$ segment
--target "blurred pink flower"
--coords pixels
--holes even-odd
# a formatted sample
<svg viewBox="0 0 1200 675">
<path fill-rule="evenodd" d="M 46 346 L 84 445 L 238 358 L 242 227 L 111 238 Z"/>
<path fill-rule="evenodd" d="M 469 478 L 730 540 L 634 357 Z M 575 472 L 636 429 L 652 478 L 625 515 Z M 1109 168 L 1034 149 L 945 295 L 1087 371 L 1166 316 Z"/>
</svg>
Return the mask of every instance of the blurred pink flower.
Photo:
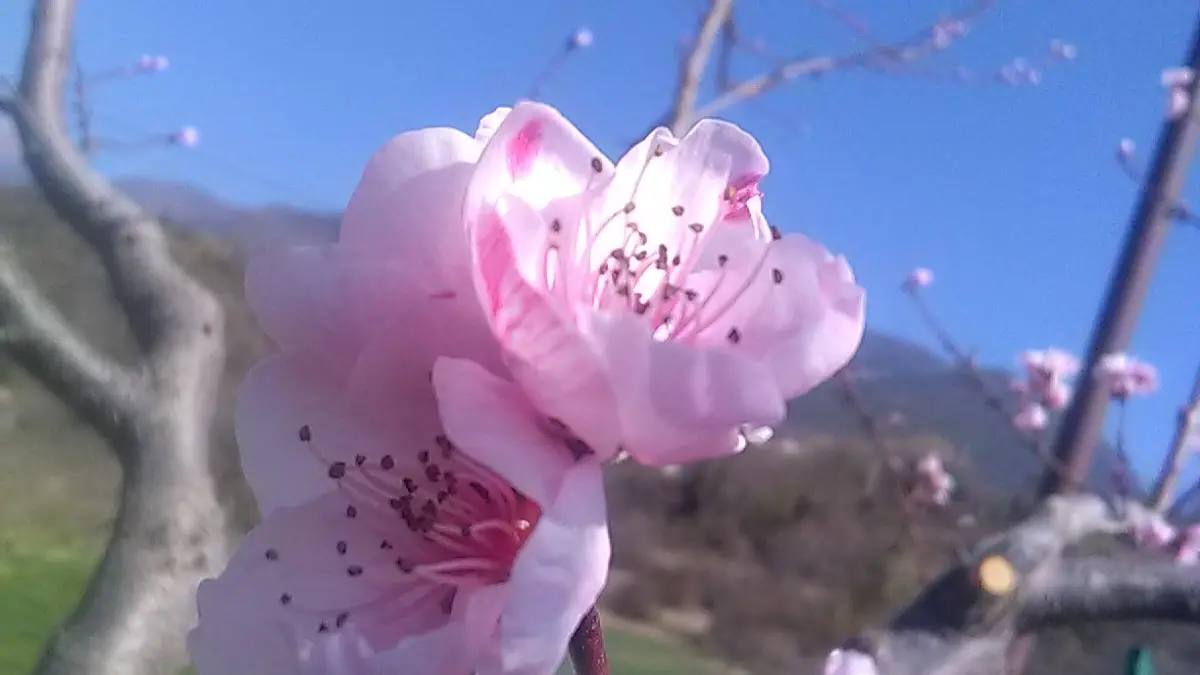
<svg viewBox="0 0 1200 675">
<path fill-rule="evenodd" d="M 1066 406 L 1069 401 L 1072 392 L 1070 386 L 1058 380 L 1053 380 L 1045 389 L 1043 393 L 1043 400 L 1047 408 L 1053 411 L 1061 410 Z"/>
<path fill-rule="evenodd" d="M 1191 101 L 1190 96 L 1186 90 L 1182 88 L 1174 87 L 1170 89 L 1167 104 L 1167 116 L 1171 119 L 1178 119 L 1187 112 Z"/>
<path fill-rule="evenodd" d="M 568 44 L 568 49 L 572 50 L 588 48 L 593 44 L 594 36 L 590 30 L 585 27 L 577 30 L 572 36 Z"/>
<path fill-rule="evenodd" d="M 1163 70 L 1161 74 L 1161 83 L 1164 88 L 1181 88 L 1189 86 L 1194 78 L 1194 71 L 1186 67 L 1171 67 Z"/>
<path fill-rule="evenodd" d="M 1042 350 L 1028 350 L 1021 353 L 1019 359 L 1031 380 L 1040 381 L 1051 381 L 1073 376 L 1079 372 L 1080 364 L 1078 358 L 1068 352 L 1052 347 Z"/>
<path fill-rule="evenodd" d="M 166 56 L 158 55 L 142 55 L 138 60 L 136 64 L 136 71 L 148 73 L 161 72 L 166 70 L 169 65 L 169 61 Z"/>
<path fill-rule="evenodd" d="M 484 142 L 452 129 L 434 128 L 399 135 L 372 157 L 343 217 L 339 243 L 269 251 L 251 259 L 246 292 L 263 328 L 284 351 L 253 367 L 238 395 L 236 428 L 244 472 L 264 516 L 220 577 L 201 585 L 199 625 L 188 642 L 199 674 L 325 672 L 323 666 L 354 656 L 370 674 L 459 672 L 551 674 L 563 658 L 569 637 L 605 582 L 610 554 L 600 467 L 594 462 L 575 462 L 558 439 L 518 415 L 530 406 L 510 383 L 497 345 L 475 298 L 461 214 L 462 198 Z M 446 432 L 431 379 L 434 372 L 468 372 L 478 386 L 459 401 L 471 415 L 471 426 L 489 442 L 459 446 Z M 230 616 L 244 617 L 237 632 L 223 625 Z"/>
<path fill-rule="evenodd" d="M 944 506 L 948 504 L 956 486 L 956 482 L 953 477 L 945 468 L 941 458 L 933 453 L 928 453 L 917 463 L 917 480 L 913 490 L 913 495 L 917 500 L 929 505 Z"/>
<path fill-rule="evenodd" d="M 832 650 L 826 660 L 823 672 L 824 675 L 880 675 L 874 658 L 867 654 L 853 650 L 840 648 Z"/>
<path fill-rule="evenodd" d="M 800 235 L 778 236 L 765 220 L 753 195 L 742 201 L 743 189 L 769 170 L 757 142 L 733 124 L 703 119 L 682 139 L 658 128 L 614 165 L 552 107 L 523 101 L 504 119 L 483 152 L 468 186 L 464 209 L 473 258 L 477 294 L 516 384 L 536 409 L 525 413 L 573 448 L 576 455 L 608 459 L 623 451 L 646 464 L 663 466 L 735 452 L 740 447 L 742 426 L 769 426 L 783 419 L 786 400 L 811 390 L 846 364 L 857 348 L 863 332 L 864 295 L 845 260 Z M 477 426 L 466 394 L 484 385 L 465 369 L 434 374 L 449 434 L 464 447 Z"/>
<path fill-rule="evenodd" d="M 1189 565 L 1200 563 L 1200 525 L 1192 525 L 1182 532 L 1179 538 L 1176 554 L 1176 560 L 1182 564 Z"/>
<path fill-rule="evenodd" d="M 1021 408 L 1012 420 L 1013 425 L 1021 430 L 1028 431 L 1039 431 L 1045 428 L 1048 421 L 1048 417 L 1046 409 L 1041 405 L 1037 403 L 1027 402 Z"/>
<path fill-rule="evenodd" d="M 1073 60 L 1077 55 L 1077 50 L 1076 46 L 1056 39 L 1051 41 L 1050 46 L 1051 55 L 1056 58 L 1067 60 Z"/>
<path fill-rule="evenodd" d="M 1179 535 L 1175 528 L 1159 515 L 1155 514 L 1153 518 L 1137 527 L 1132 531 L 1132 537 L 1136 547 L 1156 550 L 1165 547 L 1173 541 Z"/>
<path fill-rule="evenodd" d="M 1111 397 L 1122 400 L 1134 396 L 1143 396 L 1151 394 L 1157 389 L 1158 383 L 1157 369 L 1152 365 L 1123 353 L 1116 353 L 1103 356 L 1097 365 L 1095 375 L 1109 391 Z"/>
<path fill-rule="evenodd" d="M 1123 162 L 1129 160 L 1133 155 L 1136 149 L 1135 142 L 1131 139 L 1127 138 L 1123 138 L 1119 141 L 1118 148 L 1118 160 Z"/>
<path fill-rule="evenodd" d="M 190 126 L 186 126 L 168 135 L 168 141 L 172 144 L 178 145 L 189 148 L 194 147 L 199 144 L 199 131 L 194 127 Z"/>
<path fill-rule="evenodd" d="M 933 280 L 933 272 L 927 268 L 921 267 L 917 267 L 910 272 L 906 278 L 902 287 L 909 292 L 925 288 L 932 284 Z"/>
</svg>

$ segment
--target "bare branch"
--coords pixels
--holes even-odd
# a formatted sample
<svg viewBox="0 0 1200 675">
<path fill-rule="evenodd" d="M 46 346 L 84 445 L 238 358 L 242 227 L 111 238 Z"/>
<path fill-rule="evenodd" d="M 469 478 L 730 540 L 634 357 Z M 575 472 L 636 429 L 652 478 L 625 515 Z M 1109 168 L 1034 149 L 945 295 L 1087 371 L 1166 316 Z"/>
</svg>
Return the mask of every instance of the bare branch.
<svg viewBox="0 0 1200 675">
<path fill-rule="evenodd" d="M 90 424 L 110 439 L 117 437 L 129 425 L 137 394 L 133 375 L 105 355 L 99 353 L 77 335 L 46 298 L 36 290 L 6 246 L 0 241 L 0 328 L 4 329 L 6 338 L 0 346 L 26 367 L 59 398 Z"/>
<path fill-rule="evenodd" d="M 7 267 L 5 293 L 21 302 L 9 303 L 26 325 L 11 326 L 39 344 L 14 351 L 19 363 L 57 392 L 76 383 L 91 384 L 90 418 L 127 415 L 130 423 L 104 435 L 122 460 L 123 477 L 119 505 L 110 541 L 79 605 L 48 646 L 35 672 L 41 675 L 153 675 L 176 671 L 187 663 L 183 636 L 195 620 L 195 589 L 201 579 L 215 575 L 229 556 L 230 544 L 213 471 L 209 435 L 224 358 L 223 312 L 216 299 L 173 260 L 161 224 L 90 168 L 66 132 L 63 108 L 76 4 L 74 0 L 35 0 L 19 91 L 7 104 L 21 140 L 24 158 L 36 185 L 56 213 L 96 251 L 143 356 L 134 377 L 117 379 L 45 304 L 33 303 L 31 290 Z M 128 411 L 115 403 L 128 401 Z"/>
<path fill-rule="evenodd" d="M 719 95 L 694 113 L 693 118 L 697 119 L 714 116 L 734 105 L 759 96 L 786 82 L 803 77 L 810 77 L 845 68 L 874 66 L 884 62 L 899 63 L 912 61 L 938 49 L 935 31 L 931 28 L 920 31 L 906 40 L 891 44 L 871 47 L 842 56 L 812 56 L 800 58 L 781 65 L 770 72 L 747 80 Z M 992 7 L 998 0 L 976 0 L 972 5 L 947 18 L 951 20 L 967 21 L 983 13 Z"/>
<path fill-rule="evenodd" d="M 1191 450 L 1189 443 L 1193 441 L 1193 435 L 1200 426 L 1200 368 L 1198 368 L 1188 400 L 1180 410 L 1176 426 L 1170 448 L 1159 475 L 1155 482 L 1150 503 L 1154 509 L 1161 512 L 1168 508 L 1178 479 L 1188 455 Z"/>
<path fill-rule="evenodd" d="M 674 103 L 668 121 L 668 126 L 676 136 L 683 136 L 697 117 L 695 111 L 700 89 L 713 46 L 721 29 L 725 25 L 733 6 L 733 0 L 711 0 L 710 6 L 701 23 L 690 52 L 681 65 L 681 72 Z"/>
<path fill-rule="evenodd" d="M 1033 516 L 1008 531 L 982 542 L 968 559 L 943 574 L 886 625 L 849 640 L 842 648 L 872 655 L 883 675 L 999 675 L 1004 672 L 1006 651 L 1012 638 L 1021 632 L 1069 622 L 1139 618 L 1151 618 L 1200 623 L 1200 568 L 1152 561 L 1143 556 L 1063 558 L 1063 552 L 1092 535 L 1117 535 L 1149 524 L 1156 514 L 1136 502 L 1124 500 L 1109 502 L 1095 495 L 1077 494 L 1050 496 Z"/>
<path fill-rule="evenodd" d="M 1039 627 L 1091 620 L 1155 620 L 1200 623 L 1200 571 L 1194 566 L 1182 565 L 1170 560 L 1147 561 L 1144 555 L 1127 554 L 1122 556 L 1066 559 L 1047 570 L 1041 579 L 1031 584 L 1023 609 L 1023 621 Z"/>
</svg>

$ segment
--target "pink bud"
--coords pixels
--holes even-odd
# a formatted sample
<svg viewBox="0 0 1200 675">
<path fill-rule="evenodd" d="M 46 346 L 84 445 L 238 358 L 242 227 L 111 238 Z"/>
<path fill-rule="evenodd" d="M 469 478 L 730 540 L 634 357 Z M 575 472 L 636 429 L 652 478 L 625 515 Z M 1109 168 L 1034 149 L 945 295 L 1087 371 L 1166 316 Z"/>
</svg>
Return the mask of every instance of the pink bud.
<svg viewBox="0 0 1200 675">
<path fill-rule="evenodd" d="M 1179 548 L 1176 554 L 1176 559 L 1179 563 L 1187 565 L 1195 564 L 1200 561 L 1200 525 L 1193 525 L 1184 531 L 1180 538 Z"/>
<path fill-rule="evenodd" d="M 148 73 L 165 71 L 169 65 L 167 57 L 160 55 L 142 55 L 137 62 L 137 70 L 141 72 L 146 72 Z"/>
<path fill-rule="evenodd" d="M 199 144 L 199 132 L 195 127 L 189 126 L 185 126 L 169 135 L 168 139 L 170 143 L 190 148 Z"/>
<path fill-rule="evenodd" d="M 1118 157 L 1121 161 L 1125 161 L 1131 158 L 1137 148 L 1133 140 L 1128 138 L 1122 138 L 1119 143 L 1118 148 Z"/>
<path fill-rule="evenodd" d="M 1067 385 L 1058 380 L 1054 380 L 1046 389 L 1043 393 L 1044 402 L 1050 410 L 1060 410 L 1065 407 L 1070 399 L 1071 393 L 1071 388 Z"/>
<path fill-rule="evenodd" d="M 1132 533 L 1134 542 L 1139 548 L 1157 550 L 1167 545 L 1177 537 L 1178 533 L 1175 528 L 1160 516 L 1156 514 L 1150 521 L 1135 528 Z"/>
<path fill-rule="evenodd" d="M 1051 56 L 1065 60 L 1073 60 L 1077 55 L 1077 49 L 1074 45 L 1062 42 L 1058 40 L 1052 40 L 1050 44 Z"/>
<path fill-rule="evenodd" d="M 1177 88 L 1186 87 L 1191 84 L 1194 78 L 1194 73 L 1191 68 L 1183 67 L 1174 67 L 1165 69 L 1161 72 L 1161 80 L 1163 88 Z"/>
<path fill-rule="evenodd" d="M 870 655 L 850 649 L 833 649 L 827 658 L 823 670 L 823 675 L 880 675 L 874 659 Z"/>
<path fill-rule="evenodd" d="M 1048 417 L 1046 409 L 1041 405 L 1036 403 L 1028 402 L 1017 413 L 1012 420 L 1013 425 L 1019 429 L 1025 431 L 1039 431 L 1045 428 L 1048 421 Z"/>
<path fill-rule="evenodd" d="M 1178 119 L 1186 113 L 1190 105 L 1190 97 L 1186 89 L 1175 87 L 1170 90 L 1167 106 L 1167 114 L 1168 118 L 1174 120 Z"/>
<path fill-rule="evenodd" d="M 1108 390 L 1112 398 L 1123 400 L 1133 396 L 1144 396 L 1154 392 L 1158 385 L 1158 377 L 1156 368 L 1150 364 L 1122 353 L 1111 353 L 1103 356 L 1097 364 L 1094 374 Z"/>
<path fill-rule="evenodd" d="M 913 291 L 928 287 L 933 282 L 933 272 L 927 268 L 919 267 L 912 270 L 907 277 L 904 283 L 904 290 Z"/>
<path fill-rule="evenodd" d="M 579 29 L 572 35 L 568 44 L 569 49 L 582 49 L 592 46 L 594 38 L 592 32 L 584 27 Z"/>
</svg>

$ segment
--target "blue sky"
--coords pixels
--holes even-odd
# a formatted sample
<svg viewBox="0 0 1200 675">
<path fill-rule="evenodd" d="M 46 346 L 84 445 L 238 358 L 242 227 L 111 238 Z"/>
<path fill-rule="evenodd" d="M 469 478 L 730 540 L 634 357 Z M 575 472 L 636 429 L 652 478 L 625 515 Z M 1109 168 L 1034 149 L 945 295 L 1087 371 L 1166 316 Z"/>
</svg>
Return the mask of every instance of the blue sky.
<svg viewBox="0 0 1200 675">
<path fill-rule="evenodd" d="M 938 278 L 929 295 L 945 322 L 988 363 L 1012 364 L 1018 350 L 1056 345 L 1081 353 L 1137 192 L 1112 159 L 1118 139 L 1127 136 L 1138 142 L 1141 156 L 1152 147 L 1165 109 L 1158 73 L 1181 60 L 1198 7 L 1191 0 L 1005 0 L 936 63 L 992 71 L 1015 57 L 1040 58 L 1055 37 L 1078 46 L 1079 59 L 1050 70 L 1039 87 L 967 86 L 931 79 L 847 72 L 793 84 L 724 114 L 758 136 L 772 161 L 766 213 L 779 228 L 805 232 L 848 256 L 868 293 L 870 325 L 932 345 L 896 284 L 915 264 L 932 267 Z M 543 94 L 609 153 L 616 154 L 664 110 L 675 78 L 678 42 L 694 28 L 697 0 L 542 0 L 452 3 L 369 0 L 353 3 L 223 0 L 189 3 L 148 0 L 84 0 L 78 22 L 79 56 L 94 71 L 123 64 L 145 52 L 170 56 L 169 72 L 113 84 L 97 91 L 93 102 L 100 134 L 129 139 L 194 123 L 203 141 L 194 151 L 164 148 L 100 157 L 99 168 L 116 175 L 149 175 L 195 183 L 238 203 L 284 202 L 329 210 L 343 206 L 369 153 L 394 133 L 433 124 L 473 129 L 478 117 L 525 94 L 538 72 L 577 26 L 592 30 L 596 44 L 573 58 Z M 1200 321 L 1195 261 L 1200 258 L 1200 228 L 1173 231 L 1132 349 L 1159 366 L 1164 384 L 1159 394 L 1134 404 L 1130 447 L 1142 475 L 1155 472 L 1200 355 Z M 741 0 L 741 33 L 761 40 L 774 54 L 840 53 L 863 44 L 849 31 L 802 0 Z M 843 1 L 840 6 L 866 19 L 878 35 L 904 37 L 958 4 L 947 0 Z M 28 14 L 22 1 L 0 6 L 0 69 L 15 70 Z M 738 73 L 750 75 L 764 67 L 745 55 Z"/>
</svg>

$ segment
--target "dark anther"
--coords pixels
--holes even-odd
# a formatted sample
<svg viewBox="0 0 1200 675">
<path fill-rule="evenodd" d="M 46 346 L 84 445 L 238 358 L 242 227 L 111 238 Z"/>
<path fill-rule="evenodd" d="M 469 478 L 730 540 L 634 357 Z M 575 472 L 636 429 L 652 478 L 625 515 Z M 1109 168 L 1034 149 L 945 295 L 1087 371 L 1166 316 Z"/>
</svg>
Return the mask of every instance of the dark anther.
<svg viewBox="0 0 1200 675">
<path fill-rule="evenodd" d="M 306 443 L 311 441 L 312 439 L 311 429 L 309 425 L 302 425 L 299 430 L 299 438 L 301 441 Z"/>
<path fill-rule="evenodd" d="M 390 455 L 384 455 L 380 461 L 380 465 L 382 469 L 387 470 L 391 470 L 395 465 L 394 458 Z"/>
<path fill-rule="evenodd" d="M 623 210 L 625 214 L 630 214 L 635 210 L 636 206 L 634 202 L 630 201 L 624 205 Z"/>
<path fill-rule="evenodd" d="M 736 344 L 740 342 L 741 337 L 740 333 L 736 327 L 730 329 L 726 336 L 728 341 L 732 344 Z"/>
<path fill-rule="evenodd" d="M 689 229 L 695 233 L 699 234 L 704 231 L 704 227 L 701 223 L 697 222 L 689 225 Z"/>
<path fill-rule="evenodd" d="M 723 266 L 727 264 L 729 259 L 727 254 L 719 254 L 717 259 L 718 265 Z"/>
<path fill-rule="evenodd" d="M 275 561 L 279 559 L 279 555 L 277 550 L 273 548 L 268 548 L 265 552 L 265 558 L 271 561 Z"/>
<path fill-rule="evenodd" d="M 346 555 L 348 548 L 347 542 L 343 541 L 338 541 L 336 544 L 336 549 L 339 555 Z"/>
<path fill-rule="evenodd" d="M 352 565 L 346 568 L 347 574 L 352 577 L 360 576 L 363 572 L 363 568 L 358 565 Z"/>
<path fill-rule="evenodd" d="M 683 216 L 685 212 L 685 208 L 681 205 L 677 205 L 672 207 L 672 211 L 675 216 Z"/>
<path fill-rule="evenodd" d="M 784 275 L 781 269 L 776 268 L 772 270 L 772 278 L 775 284 L 781 284 L 784 279 Z"/>
<path fill-rule="evenodd" d="M 358 514 L 357 508 L 353 505 L 347 505 L 345 512 L 346 517 L 351 519 L 355 518 Z"/>
<path fill-rule="evenodd" d="M 283 605 L 289 605 L 292 599 L 291 595 L 287 593 L 282 593 L 279 602 Z"/>
<path fill-rule="evenodd" d="M 601 159 L 598 157 L 593 157 L 590 162 L 592 170 L 597 173 L 603 172 L 603 165 Z"/>
<path fill-rule="evenodd" d="M 355 465 L 361 467 L 367 460 L 366 456 L 361 454 L 357 454 L 354 459 Z"/>
<path fill-rule="evenodd" d="M 335 622 L 335 626 L 338 628 L 342 628 L 348 619 L 350 615 L 346 612 L 342 612 L 337 615 Z"/>
<path fill-rule="evenodd" d="M 330 465 L 328 471 L 328 476 L 332 479 L 340 479 L 344 477 L 346 472 L 346 463 L 339 461 Z"/>
<path fill-rule="evenodd" d="M 562 224 L 559 219 L 555 218 L 550 222 L 550 228 L 553 233 L 557 233 L 561 232 L 562 228 Z"/>
</svg>

